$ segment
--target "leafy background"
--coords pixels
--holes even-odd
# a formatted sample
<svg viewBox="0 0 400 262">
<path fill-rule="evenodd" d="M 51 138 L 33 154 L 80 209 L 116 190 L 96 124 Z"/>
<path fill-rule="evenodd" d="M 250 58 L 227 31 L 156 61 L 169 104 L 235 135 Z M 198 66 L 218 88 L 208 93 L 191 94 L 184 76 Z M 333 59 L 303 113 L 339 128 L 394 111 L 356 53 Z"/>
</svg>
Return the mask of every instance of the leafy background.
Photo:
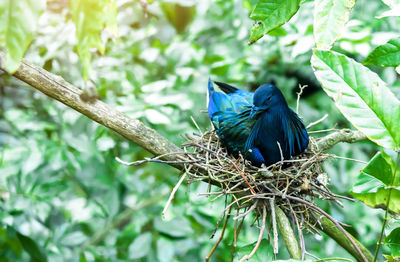
<svg viewBox="0 0 400 262">
<path fill-rule="evenodd" d="M 47 97 L 5 73 L 0 73 L 0 256 L 7 261 L 70 261 L 122 261 L 138 259 L 142 261 L 203 261 L 219 235 L 210 240 L 215 224 L 225 203 L 225 199 L 210 200 L 197 194 L 207 191 L 208 184 L 181 185 L 164 221 L 160 216 L 172 187 L 178 182 L 178 170 L 153 163 L 138 167 L 126 167 L 115 161 L 115 156 L 127 161 L 142 159 L 150 154 L 112 132 Z M 272 19 L 252 13 L 257 1 L 244 0 L 190 1 L 145 1 L 117 0 L 115 5 L 106 7 L 118 11 L 117 17 L 101 17 L 101 24 L 107 29 L 96 39 L 85 39 L 84 32 L 96 27 L 95 16 L 79 17 L 76 12 L 94 6 L 74 6 L 80 1 L 48 0 L 45 10 L 36 10 L 40 15 L 36 34 L 25 56 L 27 60 L 61 76 L 78 87 L 96 86 L 101 100 L 154 128 L 176 144 L 184 142 L 183 135 L 197 130 L 190 119 L 192 115 L 202 129 L 211 128 L 206 113 L 206 85 L 208 77 L 252 90 L 261 83 L 273 82 L 281 89 L 291 106 L 295 109 L 298 84 L 307 85 L 300 103 L 300 114 L 307 125 L 326 114 L 330 116 L 313 129 L 343 128 L 351 126 L 320 86 L 309 63 L 314 44 L 313 27 L 313 1 L 297 1 L 299 11 L 283 26 L 270 31 L 250 19 Z M 366 64 L 374 59 L 369 53 L 376 47 L 400 35 L 399 17 L 384 16 L 389 7 L 378 0 L 371 1 L 361 0 L 355 4 L 343 33 L 335 43 L 321 45 L 333 45 L 334 50 Z M 373 251 L 375 247 L 384 211 L 368 208 L 360 202 L 344 202 L 344 207 L 318 203 L 337 219 L 352 226 L 349 231 Z M 348 196 L 363 164 L 342 160 L 329 160 L 324 167 L 330 178 L 330 187 L 334 192 Z M 307 251 L 318 257 L 350 256 L 332 240 L 324 236 L 306 234 Z M 341 156 L 369 161 L 379 148 L 370 141 L 353 145 L 339 144 L 331 152 Z M 259 232 L 249 217 L 240 235 L 236 258 L 249 252 Z M 232 221 L 228 226 L 225 238 L 213 257 L 213 261 L 231 261 L 233 226 Z M 395 69 L 372 66 L 393 92 L 400 98 L 400 81 Z M 272 259 L 270 247 L 264 244 L 253 261 Z M 75 26 L 79 19 L 87 19 L 86 29 Z M 282 245 L 278 259 L 285 259 L 289 257 Z M 247 44 L 261 35 L 266 35 L 252 45 Z M 100 9 L 111 1 L 98 1 Z M 390 236 L 398 241 L 398 233 L 394 230 Z M 16 15 L 23 19 L 29 18 L 19 11 Z M 390 253 L 388 244 L 382 252 Z M 0 43 L 7 43 L 12 40 L 0 39 Z M 19 1 L 34 4 L 40 1 Z"/>
</svg>

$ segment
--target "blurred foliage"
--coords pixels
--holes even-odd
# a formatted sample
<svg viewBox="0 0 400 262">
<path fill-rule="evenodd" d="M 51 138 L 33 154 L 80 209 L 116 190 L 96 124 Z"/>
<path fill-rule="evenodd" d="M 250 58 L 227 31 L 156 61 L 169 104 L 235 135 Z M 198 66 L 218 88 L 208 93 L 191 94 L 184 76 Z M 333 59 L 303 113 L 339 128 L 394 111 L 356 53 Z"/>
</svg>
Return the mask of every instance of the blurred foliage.
<svg viewBox="0 0 400 262">
<path fill-rule="evenodd" d="M 219 236 L 221 229 L 217 230 L 216 236 L 209 240 L 226 199 L 211 200 L 197 194 L 208 189 L 207 183 L 182 185 L 168 211 L 166 220 L 161 220 L 161 212 L 171 189 L 179 179 L 179 172 L 171 167 L 154 164 L 136 167 L 125 167 L 114 160 L 116 156 L 127 161 L 134 161 L 150 155 L 144 150 L 74 111 L 34 90 L 6 74 L 0 73 L 0 256 L 2 261 L 67 261 L 71 260 L 90 261 L 203 261 Z M 73 17 L 67 0 L 48 0 L 46 10 L 38 21 L 37 33 L 25 56 L 28 60 L 64 78 L 78 87 L 86 87 L 81 71 L 86 69 L 88 80 L 96 85 L 101 99 L 126 114 L 156 129 L 177 145 L 184 141 L 183 135 L 197 130 L 189 116 L 194 117 L 201 129 L 210 128 L 208 117 L 201 112 L 206 108 L 206 85 L 208 77 L 254 91 L 260 83 L 274 82 L 283 92 L 293 109 L 296 105 L 297 84 L 308 85 L 300 102 L 300 114 L 307 125 L 328 113 L 330 117 L 310 130 L 349 127 L 348 123 L 317 83 L 310 65 L 311 50 L 315 45 L 313 35 L 313 1 L 301 1 L 299 11 L 287 23 L 268 32 L 262 30 L 264 37 L 251 46 L 247 45 L 253 23 L 249 17 L 257 2 L 252 0 L 170 1 L 116 0 L 118 31 L 118 39 L 102 29 L 108 23 L 115 27 L 110 17 L 93 21 L 95 44 L 89 44 L 80 30 L 78 20 L 86 17 Z M 343 33 L 333 46 L 333 50 L 346 55 L 360 62 L 375 48 L 400 35 L 399 18 L 385 15 L 379 19 L 373 18 L 388 12 L 389 2 L 358 0 Z M 383 212 L 369 208 L 361 203 L 344 202 L 344 207 L 319 203 L 326 211 L 341 221 L 352 226 L 348 230 L 372 250 L 376 247 Z M 330 189 L 339 194 L 348 195 L 363 165 L 356 162 L 341 160 L 330 160 L 323 165 L 330 178 Z M 324 236 L 306 234 L 307 251 L 318 257 L 340 256 L 350 258 L 348 254 L 331 239 Z M 337 145 L 331 152 L 341 156 L 367 161 L 379 150 L 371 141 L 353 145 L 345 144 Z M 250 251 L 259 234 L 253 220 L 247 218 L 239 236 L 236 258 Z M 231 261 L 234 222 L 229 222 L 225 237 L 213 257 L 212 261 Z M 378 73 L 396 95 L 400 97 L 400 80 L 394 68 L 381 68 L 373 66 L 372 70 Z M 271 253 L 268 245 L 264 245 L 257 255 L 261 261 Z M 90 71 L 85 57 L 79 61 L 80 49 L 91 57 Z M 281 243 L 278 259 L 285 259 L 289 257 Z M 390 249 L 385 246 L 384 253 L 390 254 Z M 5 40 L 0 37 L 0 45 L 4 46 Z M 289 20 L 290 13 L 280 19 Z M 5 24 L 0 23 L 0 33 Z"/>
</svg>

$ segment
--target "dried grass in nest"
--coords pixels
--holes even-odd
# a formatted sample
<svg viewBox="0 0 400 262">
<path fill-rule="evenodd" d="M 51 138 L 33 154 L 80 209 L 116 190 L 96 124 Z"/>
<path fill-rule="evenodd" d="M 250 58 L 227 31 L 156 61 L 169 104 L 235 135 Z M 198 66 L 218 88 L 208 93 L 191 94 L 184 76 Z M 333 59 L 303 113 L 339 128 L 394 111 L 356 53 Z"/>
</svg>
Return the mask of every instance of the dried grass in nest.
<svg viewBox="0 0 400 262">
<path fill-rule="evenodd" d="M 232 208 L 237 209 L 237 215 L 232 219 L 237 221 L 251 214 L 255 216 L 261 226 L 258 240 L 252 252 L 239 261 L 245 261 L 254 255 L 261 242 L 266 225 L 266 217 L 268 212 L 272 224 L 274 253 L 278 252 L 277 214 L 282 212 L 291 219 L 295 228 L 289 230 L 298 231 L 302 253 L 301 258 L 306 253 L 302 231 L 305 229 L 312 233 L 319 233 L 318 217 L 324 216 L 333 222 L 338 229 L 342 231 L 360 254 L 364 256 L 359 248 L 347 232 L 343 229 L 342 224 L 314 204 L 314 199 L 320 199 L 337 203 L 341 205 L 340 199 L 353 200 L 333 193 L 327 188 L 328 179 L 320 165 L 331 156 L 318 150 L 318 140 L 312 137 L 306 152 L 290 160 L 283 160 L 270 166 L 258 168 L 253 166 L 241 156 L 236 159 L 229 154 L 214 131 L 208 131 L 202 134 L 199 128 L 200 133 L 187 136 L 188 141 L 183 144 L 183 152 L 172 153 L 131 163 L 116 159 L 122 163 L 128 165 L 138 165 L 148 162 L 156 162 L 184 166 L 184 174 L 174 188 L 163 211 L 164 216 L 176 192 L 186 177 L 189 184 L 198 181 L 204 181 L 217 186 L 221 189 L 216 192 L 206 192 L 201 195 L 212 196 L 212 200 L 225 196 L 230 197 L 231 201 L 222 211 L 215 228 L 213 237 L 221 222 L 224 221 L 222 234 L 206 259 L 207 262 L 222 239 L 224 234 L 226 225 L 231 215 Z M 165 161 L 160 159 L 168 155 L 176 155 L 176 161 Z M 235 224 L 235 241 L 240 230 Z"/>
</svg>

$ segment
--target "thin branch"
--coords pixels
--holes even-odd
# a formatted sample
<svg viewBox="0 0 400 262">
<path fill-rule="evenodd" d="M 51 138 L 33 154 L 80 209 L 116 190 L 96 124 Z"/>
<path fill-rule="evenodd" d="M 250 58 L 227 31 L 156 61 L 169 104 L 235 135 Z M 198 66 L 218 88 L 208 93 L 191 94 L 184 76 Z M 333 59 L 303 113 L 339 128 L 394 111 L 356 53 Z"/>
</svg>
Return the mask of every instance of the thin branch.
<svg viewBox="0 0 400 262">
<path fill-rule="evenodd" d="M 191 167 L 190 166 L 188 172 L 185 172 L 182 176 L 178 182 L 174 187 L 166 204 L 162 212 L 162 218 L 165 219 L 165 215 L 174 197 L 176 192 L 186 177 L 188 173 L 189 172 Z"/>
<path fill-rule="evenodd" d="M 258 240 L 255 246 L 249 255 L 245 255 L 245 256 L 241 258 L 239 262 L 243 262 L 250 259 L 255 253 L 259 247 L 261 243 L 263 237 L 264 229 L 265 231 L 266 219 L 266 208 L 264 204 L 263 206 L 263 210 L 262 223 L 260 231 Z"/>
<path fill-rule="evenodd" d="M 303 91 L 307 86 L 308 85 L 301 86 L 299 83 L 299 89 L 300 89 L 298 93 L 297 94 L 297 100 L 296 111 L 297 115 L 299 112 L 299 108 L 300 98 L 303 92 Z"/>
<path fill-rule="evenodd" d="M 224 235 L 227 224 L 229 219 L 231 215 L 231 211 L 232 207 L 231 205 L 230 207 L 227 214 L 222 230 L 221 234 L 219 238 L 205 259 L 206 262 L 208 262 L 211 257 L 222 240 Z M 232 202 L 233 200 L 233 196 L 231 201 Z"/>
<path fill-rule="evenodd" d="M 308 129 L 312 127 L 325 120 L 328 116 L 328 114 L 325 114 L 323 117 L 316 121 L 309 124 L 308 124 L 306 128 Z"/>
</svg>

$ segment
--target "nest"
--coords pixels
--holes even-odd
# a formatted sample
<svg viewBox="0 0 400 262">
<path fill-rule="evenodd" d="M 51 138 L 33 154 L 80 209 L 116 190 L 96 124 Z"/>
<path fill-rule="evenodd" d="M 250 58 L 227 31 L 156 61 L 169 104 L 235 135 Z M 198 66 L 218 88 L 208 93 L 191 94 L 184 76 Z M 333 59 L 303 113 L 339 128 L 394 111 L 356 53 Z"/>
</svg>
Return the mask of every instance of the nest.
<svg viewBox="0 0 400 262">
<path fill-rule="evenodd" d="M 188 182 L 205 181 L 218 186 L 221 190 L 219 195 L 225 195 L 232 194 L 246 198 L 254 199 L 260 197 L 264 197 L 261 199 L 269 199 L 275 197 L 275 204 L 284 210 L 291 211 L 289 206 L 292 201 L 289 196 L 312 199 L 317 198 L 336 201 L 338 196 L 334 194 L 326 187 L 328 179 L 321 167 L 321 163 L 331 156 L 320 152 L 316 148 L 315 140 L 311 139 L 310 145 L 306 152 L 290 160 L 283 160 L 270 166 L 258 168 L 254 166 L 241 155 L 236 159 L 229 155 L 226 149 L 221 143 L 215 131 L 208 131 L 203 134 L 194 134 L 194 137 L 188 136 L 189 141 L 185 142 L 182 146 L 186 152 L 192 152 L 186 156 L 194 162 L 186 164 L 186 170 L 189 175 Z M 297 207 L 298 212 L 304 213 L 309 209 L 303 205 Z"/>
<path fill-rule="evenodd" d="M 222 234 L 206 259 L 207 261 L 223 238 L 226 225 L 232 214 L 232 209 L 236 208 L 236 214 L 232 220 L 241 220 L 241 226 L 246 216 L 253 215 L 259 223 L 260 232 L 258 241 L 251 253 L 239 261 L 245 261 L 252 256 L 260 245 L 267 222 L 267 212 L 270 216 L 268 220 L 273 231 L 273 241 L 274 253 L 278 252 L 278 240 L 277 225 L 282 224 L 282 218 L 286 219 L 292 233 L 297 230 L 303 257 L 306 252 L 302 230 L 306 230 L 312 233 L 318 233 L 322 227 L 318 220 L 322 215 L 332 221 L 338 229 L 342 231 L 357 250 L 362 254 L 355 242 L 343 228 L 341 223 L 337 221 L 315 204 L 315 199 L 338 203 L 342 206 L 340 199 L 353 200 L 333 193 L 327 188 L 328 178 L 320 165 L 332 156 L 325 153 L 318 149 L 318 140 L 312 137 L 307 150 L 302 154 L 290 160 L 282 160 L 270 166 L 258 168 L 254 166 L 242 156 L 235 158 L 228 153 L 226 149 L 221 143 L 214 130 L 202 133 L 199 128 L 199 133 L 195 133 L 191 136 L 187 135 L 187 140 L 182 146 L 183 152 L 172 153 L 131 163 L 127 163 L 117 159 L 121 163 L 131 165 L 138 165 L 148 162 L 155 162 L 183 166 L 184 173 L 172 192 L 163 211 L 163 216 L 171 203 L 175 193 L 186 177 L 189 184 L 200 180 L 216 186 L 218 190 L 214 192 L 209 190 L 201 195 L 210 196 L 211 200 L 226 197 L 231 200 L 221 212 L 212 237 L 220 226 L 220 222 L 224 220 Z M 175 161 L 166 161 L 162 159 L 173 154 Z M 240 229 L 235 222 L 235 242 Z M 292 220 L 290 225 L 288 218 Z"/>
<path fill-rule="evenodd" d="M 331 220 L 338 228 L 345 232 L 340 223 L 327 214 L 314 203 L 315 199 L 320 199 L 337 203 L 342 205 L 339 199 L 352 199 L 332 193 L 327 187 L 328 178 L 320 165 L 332 156 L 318 150 L 317 140 L 312 137 L 307 150 L 302 154 L 290 160 L 282 160 L 270 166 L 258 168 L 254 166 L 240 154 L 238 158 L 232 157 L 221 143 L 214 130 L 188 136 L 188 141 L 181 145 L 186 153 L 185 173 L 188 177 L 188 182 L 204 181 L 217 186 L 219 190 L 215 192 L 204 192 L 214 200 L 223 196 L 227 197 L 231 196 L 231 201 L 222 212 L 214 231 L 214 235 L 223 217 L 228 221 L 233 206 L 237 211 L 234 220 L 243 219 L 252 213 L 260 223 L 260 234 L 259 241 L 261 241 L 266 221 L 266 213 L 271 214 L 269 220 L 272 225 L 274 238 L 277 238 L 276 225 L 276 212 L 282 210 L 292 221 L 293 230 L 299 232 L 300 242 L 304 256 L 305 251 L 302 230 L 306 230 L 312 233 L 319 233 L 319 217 L 324 216 Z M 274 251 L 277 251 L 277 239 L 274 239 Z M 244 258 L 240 261 L 248 260 L 252 254 Z M 212 256 L 213 249 L 208 256 Z M 256 244 L 255 251 L 258 247 Z"/>
</svg>

